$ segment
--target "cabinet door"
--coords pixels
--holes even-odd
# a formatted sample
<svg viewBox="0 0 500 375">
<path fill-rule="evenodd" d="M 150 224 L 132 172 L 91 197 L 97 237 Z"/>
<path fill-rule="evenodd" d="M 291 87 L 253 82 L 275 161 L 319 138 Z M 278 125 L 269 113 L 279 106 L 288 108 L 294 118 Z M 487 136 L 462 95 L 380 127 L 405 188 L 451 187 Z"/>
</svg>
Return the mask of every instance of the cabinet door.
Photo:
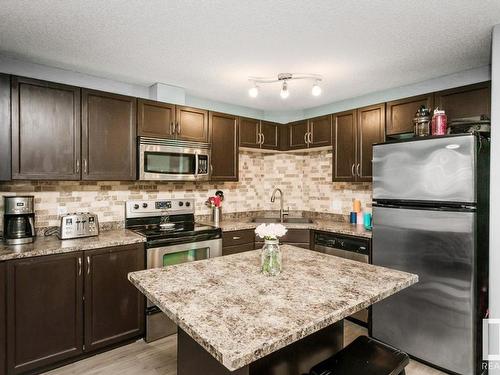
<svg viewBox="0 0 500 375">
<path fill-rule="evenodd" d="M 17 374 L 38 368 L 82 353 L 83 343 L 83 308 L 82 301 L 83 295 L 82 256 L 79 252 L 69 254 L 37 257 L 11 261 L 7 262 L 7 282 L 9 286 L 7 293 L 7 335 L 8 345 L 7 350 L 8 374 Z"/>
<path fill-rule="evenodd" d="M 176 106 L 176 135 L 178 139 L 197 142 L 208 142 L 209 129 L 208 128 L 208 112 L 205 110 L 187 107 Z"/>
<path fill-rule="evenodd" d="M 306 119 L 301 121 L 297 121 L 289 124 L 289 149 L 293 150 L 294 149 L 304 149 L 308 148 L 308 140 L 307 140 L 309 129 L 308 122 Z"/>
<path fill-rule="evenodd" d="M 12 179 L 41 179 L 80 180 L 80 88 L 18 77 L 13 77 L 12 82 Z"/>
<path fill-rule="evenodd" d="M 332 142 L 332 115 L 327 115 L 325 116 L 318 117 L 309 120 L 309 132 L 311 133 L 309 147 L 320 147 L 331 146 Z"/>
<path fill-rule="evenodd" d="M 7 341 L 6 336 L 6 279 L 5 262 L 0 263 L 0 374 L 2 375 L 6 373 L 6 345 Z"/>
<path fill-rule="evenodd" d="M 138 99 L 137 110 L 137 117 L 138 135 L 147 137 L 174 138 L 175 109 L 175 105 L 171 104 L 142 99 Z"/>
<path fill-rule="evenodd" d="M 333 115 L 333 155 L 332 165 L 333 169 L 332 174 L 333 181 L 355 181 L 356 145 L 356 135 L 357 123 L 356 110 L 353 110 Z"/>
<path fill-rule="evenodd" d="M 0 74 L 0 124 L 2 124 L 0 127 L 0 181 L 5 180 L 11 180 L 11 100 L 11 95 L 10 76 L 2 74 Z"/>
<path fill-rule="evenodd" d="M 261 135 L 262 139 L 261 148 L 266 149 L 270 149 L 277 150 L 279 145 L 278 143 L 279 139 L 278 132 L 278 126 L 281 126 L 276 123 L 261 121 Z"/>
<path fill-rule="evenodd" d="M 144 269 L 144 248 L 142 244 L 107 248 L 85 252 L 85 351 L 91 351 L 115 343 L 141 335 L 144 330 L 144 297 L 127 279 L 127 273 Z"/>
<path fill-rule="evenodd" d="M 432 111 L 433 107 L 433 93 L 424 95 L 388 102 L 386 108 L 386 135 L 393 135 L 414 132 L 414 125 L 413 121 L 416 112 L 423 104 Z"/>
<path fill-rule="evenodd" d="M 357 151 L 356 181 L 372 181 L 372 159 L 373 153 L 372 148 L 373 144 L 383 142 L 384 140 L 385 116 L 385 104 L 381 104 L 362 108 L 357 110 L 358 118 L 357 147 L 358 153 Z"/>
<path fill-rule="evenodd" d="M 218 181 L 238 181 L 239 156 L 238 141 L 238 120 L 235 116 L 218 113 L 210 112 L 211 146 L 211 164 L 212 168 L 211 175 L 211 180 Z"/>
<path fill-rule="evenodd" d="M 260 148 L 260 120 L 253 119 L 240 117 L 239 121 L 240 133 L 240 139 L 239 143 L 240 147 Z"/>
<path fill-rule="evenodd" d="M 491 111 L 491 90 L 490 81 L 448 90 L 435 93 L 434 100 L 436 106 L 445 110 L 448 118 L 448 122 L 454 119 L 486 115 L 489 119 Z"/>
<path fill-rule="evenodd" d="M 134 180 L 136 176 L 136 99 L 130 97 L 108 93 L 88 90 L 82 90 L 82 145 L 83 169 L 82 178 L 86 180 Z"/>
</svg>

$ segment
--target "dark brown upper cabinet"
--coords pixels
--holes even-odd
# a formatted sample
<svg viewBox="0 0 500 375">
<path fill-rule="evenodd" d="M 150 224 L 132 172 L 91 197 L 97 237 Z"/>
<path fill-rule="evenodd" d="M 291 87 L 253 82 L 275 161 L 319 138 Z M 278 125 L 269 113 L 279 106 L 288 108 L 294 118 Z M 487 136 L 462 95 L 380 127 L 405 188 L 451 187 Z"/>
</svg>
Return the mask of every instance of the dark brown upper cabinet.
<svg viewBox="0 0 500 375">
<path fill-rule="evenodd" d="M 52 179 L 67 180 L 79 180 L 81 168 L 80 151 L 80 88 L 42 81 L 18 77 L 12 77 L 12 179 L 35 179 L 48 180 Z"/>
<path fill-rule="evenodd" d="M 307 148 L 309 140 L 308 141 L 309 131 L 309 125 L 307 120 L 302 120 L 300 121 L 293 122 L 288 125 L 289 127 L 288 131 L 289 135 L 289 150 L 303 149 Z"/>
<path fill-rule="evenodd" d="M 7 374 L 19 374 L 81 354 L 83 350 L 83 309 L 82 305 L 83 293 L 83 261 L 81 252 L 76 252 L 71 254 L 44 256 L 11 261 L 7 262 L 7 283 L 9 287 L 7 291 Z"/>
<path fill-rule="evenodd" d="M 176 106 L 176 122 L 175 126 L 176 138 L 182 140 L 198 142 L 208 142 L 209 132 L 208 115 L 208 111 L 196 108 Z"/>
<path fill-rule="evenodd" d="M 89 352 L 122 341 L 142 335 L 144 331 L 144 297 L 127 279 L 127 273 L 145 269 L 143 246 L 135 244 L 88 251 L 84 253 L 84 261 L 85 329 L 85 351 Z"/>
<path fill-rule="evenodd" d="M 239 143 L 240 147 L 260 148 L 261 137 L 260 134 L 260 120 L 253 119 L 249 118 L 240 117 L 239 121 L 239 125 L 240 131 L 239 129 L 240 138 Z"/>
<path fill-rule="evenodd" d="M 11 171 L 11 156 L 12 158 L 11 149 L 11 93 L 10 76 L 2 74 L 0 74 L 0 149 L 0 181 L 10 180 L 12 176 Z"/>
<path fill-rule="evenodd" d="M 373 152 L 372 148 L 373 144 L 383 142 L 385 137 L 384 135 L 385 123 L 385 104 L 386 103 L 357 109 L 358 120 L 357 121 L 357 163 L 355 171 L 356 177 L 356 181 L 372 181 L 372 160 Z"/>
<path fill-rule="evenodd" d="M 6 280 L 5 261 L 0 264 L 0 374 L 6 374 L 6 347 L 7 343 L 6 332 Z"/>
<path fill-rule="evenodd" d="M 308 147 L 323 147 L 332 145 L 332 117 L 330 114 L 325 116 L 317 117 L 309 120 L 309 134 L 307 138 L 308 142 Z"/>
<path fill-rule="evenodd" d="M 356 177 L 355 171 L 356 163 L 356 159 L 357 123 L 357 114 L 356 110 L 352 110 L 336 114 L 333 115 L 333 131 L 332 172 L 333 182 L 346 182 L 355 181 Z"/>
<path fill-rule="evenodd" d="M 238 130 L 238 119 L 236 116 L 213 112 L 209 112 L 209 119 L 211 135 L 211 164 L 212 168 L 211 175 L 211 180 L 216 181 L 238 181 L 239 173 L 239 152 L 238 141 L 239 137 Z"/>
<path fill-rule="evenodd" d="M 412 97 L 399 100 L 388 102 L 386 106 L 386 132 L 387 136 L 395 135 L 414 132 L 414 125 L 413 121 L 416 111 L 423 105 L 430 109 L 429 110 L 433 111 L 433 93 L 429 94 Z"/>
<path fill-rule="evenodd" d="M 261 148 L 265 149 L 269 149 L 276 150 L 279 148 L 279 124 L 271 122 L 265 121 L 261 121 L 261 126 L 260 130 L 261 136 Z"/>
<path fill-rule="evenodd" d="M 136 99 L 131 97 L 83 89 L 82 94 L 82 180 L 136 180 Z"/>
<path fill-rule="evenodd" d="M 445 110 L 449 122 L 454 119 L 473 117 L 485 115 L 490 119 L 491 107 L 491 82 L 489 81 L 477 84 L 456 88 L 435 93 L 434 96 L 434 104 L 435 106 Z"/>
<path fill-rule="evenodd" d="M 175 105 L 150 100 L 138 99 L 137 108 L 137 119 L 138 135 L 146 137 L 175 138 Z"/>
</svg>

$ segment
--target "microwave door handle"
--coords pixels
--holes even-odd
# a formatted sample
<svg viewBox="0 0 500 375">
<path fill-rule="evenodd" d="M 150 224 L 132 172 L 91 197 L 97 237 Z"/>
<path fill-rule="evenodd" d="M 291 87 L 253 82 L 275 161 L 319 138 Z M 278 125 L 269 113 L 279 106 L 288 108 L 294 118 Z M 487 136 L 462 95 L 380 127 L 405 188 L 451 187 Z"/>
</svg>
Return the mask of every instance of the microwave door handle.
<svg viewBox="0 0 500 375">
<path fill-rule="evenodd" d="M 196 153 L 195 156 L 195 174 L 194 172 L 195 178 L 198 176 L 199 162 L 199 154 Z"/>
</svg>

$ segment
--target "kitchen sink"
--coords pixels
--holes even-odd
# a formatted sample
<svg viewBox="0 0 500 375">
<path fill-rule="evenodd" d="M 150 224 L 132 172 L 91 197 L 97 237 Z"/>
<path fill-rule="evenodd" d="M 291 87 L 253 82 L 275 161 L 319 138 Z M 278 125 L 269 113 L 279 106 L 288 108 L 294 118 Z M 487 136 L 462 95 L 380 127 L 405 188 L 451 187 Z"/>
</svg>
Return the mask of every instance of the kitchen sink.
<svg viewBox="0 0 500 375">
<path fill-rule="evenodd" d="M 284 219 L 284 223 L 303 223 L 305 224 L 312 223 L 314 222 L 310 219 L 301 217 L 295 217 L 297 218 L 290 217 L 292 218 L 286 218 Z M 274 218 L 259 217 L 252 219 L 252 222 L 257 223 L 280 223 L 280 219 L 278 218 Z"/>
</svg>

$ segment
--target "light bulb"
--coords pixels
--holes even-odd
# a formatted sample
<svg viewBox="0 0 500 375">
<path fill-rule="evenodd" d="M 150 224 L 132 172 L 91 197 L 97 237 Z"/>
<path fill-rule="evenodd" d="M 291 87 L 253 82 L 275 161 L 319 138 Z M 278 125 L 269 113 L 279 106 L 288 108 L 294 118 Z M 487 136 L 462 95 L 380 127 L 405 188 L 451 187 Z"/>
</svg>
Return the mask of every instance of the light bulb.
<svg viewBox="0 0 500 375">
<path fill-rule="evenodd" d="M 250 88 L 248 92 L 250 97 L 255 98 L 258 96 L 258 88 L 259 87 L 255 86 L 251 88 Z"/>
<path fill-rule="evenodd" d="M 319 85 L 317 81 L 313 86 L 311 92 L 313 96 L 317 96 L 321 95 L 322 91 L 321 87 Z"/>
<path fill-rule="evenodd" d="M 284 80 L 282 88 L 280 92 L 280 97 L 283 99 L 285 99 L 289 97 L 289 93 L 286 80 L 285 82 Z"/>
</svg>

